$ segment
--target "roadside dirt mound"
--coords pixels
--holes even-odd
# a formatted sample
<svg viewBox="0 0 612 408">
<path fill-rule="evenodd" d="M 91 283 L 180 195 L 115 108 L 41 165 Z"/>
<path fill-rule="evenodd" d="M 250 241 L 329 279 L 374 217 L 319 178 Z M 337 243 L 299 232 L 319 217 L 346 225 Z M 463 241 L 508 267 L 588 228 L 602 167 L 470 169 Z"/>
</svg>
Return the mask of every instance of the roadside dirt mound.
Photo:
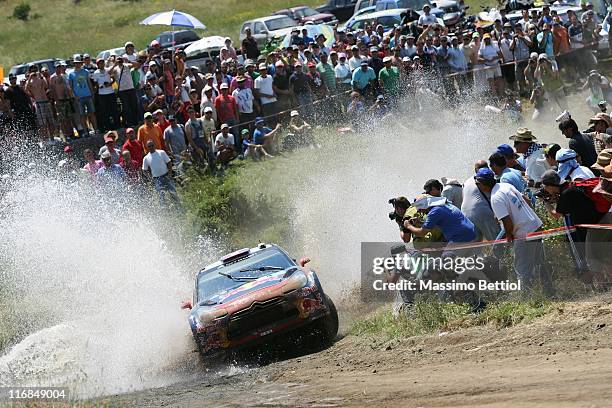
<svg viewBox="0 0 612 408">
<path fill-rule="evenodd" d="M 530 324 L 501 329 L 485 326 L 394 341 L 348 336 L 322 352 L 247 370 L 238 375 L 222 377 L 103 399 L 113 405 L 166 406 L 186 407 L 193 406 L 237 407 L 264 406 L 333 407 L 338 406 L 475 407 L 610 407 L 612 398 L 612 295 L 585 302 L 556 304 L 552 312 Z"/>
</svg>

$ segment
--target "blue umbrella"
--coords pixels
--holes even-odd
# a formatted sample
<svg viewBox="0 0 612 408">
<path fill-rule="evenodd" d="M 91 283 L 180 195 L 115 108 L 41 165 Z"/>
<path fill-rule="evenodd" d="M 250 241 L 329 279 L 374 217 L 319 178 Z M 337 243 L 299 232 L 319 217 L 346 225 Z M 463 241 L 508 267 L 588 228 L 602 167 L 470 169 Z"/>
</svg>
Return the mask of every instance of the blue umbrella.
<svg viewBox="0 0 612 408">
<path fill-rule="evenodd" d="M 197 28 L 202 29 L 206 29 L 205 25 L 196 18 L 186 13 L 174 10 L 166 12 L 162 12 L 154 14 L 141 21 L 140 24 L 145 25 L 163 25 L 175 27 Z"/>
</svg>

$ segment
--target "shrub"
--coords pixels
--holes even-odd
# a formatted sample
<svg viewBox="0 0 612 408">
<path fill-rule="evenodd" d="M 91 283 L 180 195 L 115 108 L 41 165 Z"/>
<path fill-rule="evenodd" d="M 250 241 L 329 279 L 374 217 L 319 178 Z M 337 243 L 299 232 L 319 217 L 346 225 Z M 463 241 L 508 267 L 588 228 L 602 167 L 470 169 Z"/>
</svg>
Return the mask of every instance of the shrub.
<svg viewBox="0 0 612 408">
<path fill-rule="evenodd" d="M 24 2 L 14 7 L 13 16 L 13 17 L 23 21 L 27 21 L 28 20 L 31 9 L 30 5 Z"/>
</svg>

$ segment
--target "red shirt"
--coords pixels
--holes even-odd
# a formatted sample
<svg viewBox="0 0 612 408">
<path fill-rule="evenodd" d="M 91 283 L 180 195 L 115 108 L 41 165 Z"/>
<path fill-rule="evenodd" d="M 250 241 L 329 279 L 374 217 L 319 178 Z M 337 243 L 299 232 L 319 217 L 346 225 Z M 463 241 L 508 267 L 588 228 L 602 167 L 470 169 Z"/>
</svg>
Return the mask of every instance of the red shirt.
<svg viewBox="0 0 612 408">
<path fill-rule="evenodd" d="M 166 128 L 170 126 L 170 122 L 166 119 L 164 117 L 163 121 L 158 121 L 157 124 L 160 128 L 163 134 Z"/>
<path fill-rule="evenodd" d="M 138 164 L 139 167 L 142 166 L 142 162 L 144 157 L 144 148 L 141 142 L 136 139 L 132 140 L 129 139 L 125 141 L 122 147 L 122 150 L 126 150 L 130 151 L 132 161 Z"/>
<path fill-rule="evenodd" d="M 122 161 L 121 166 L 124 170 L 126 174 L 129 181 L 133 183 L 135 183 L 139 181 L 140 177 L 140 173 L 141 165 L 138 165 L 137 161 L 132 160 L 129 166 L 125 164 L 126 163 Z"/>
<path fill-rule="evenodd" d="M 214 104 L 217 114 L 218 120 L 220 124 L 226 123 L 228 120 L 232 119 L 236 120 L 238 119 L 236 115 L 237 107 L 236 101 L 233 97 L 229 95 L 225 96 L 221 94 L 215 98 Z"/>
</svg>

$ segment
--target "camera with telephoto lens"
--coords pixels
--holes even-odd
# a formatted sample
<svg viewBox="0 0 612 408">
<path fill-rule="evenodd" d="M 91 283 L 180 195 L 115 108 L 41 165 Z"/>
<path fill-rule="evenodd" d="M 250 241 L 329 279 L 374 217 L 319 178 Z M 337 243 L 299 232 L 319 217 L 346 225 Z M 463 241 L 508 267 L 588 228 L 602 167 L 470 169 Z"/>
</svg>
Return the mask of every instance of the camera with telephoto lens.
<svg viewBox="0 0 612 408">
<path fill-rule="evenodd" d="M 537 190 L 534 194 L 535 197 L 543 200 L 544 201 L 549 202 L 552 198 L 552 197 L 549 192 L 547 192 L 544 188 L 540 188 L 542 189 Z"/>
<path fill-rule="evenodd" d="M 395 211 L 389 212 L 388 216 L 391 221 L 401 222 L 402 220 L 400 216 Z M 388 203 L 394 206 L 395 206 L 397 200 L 396 198 L 392 198 L 388 200 Z"/>
</svg>

